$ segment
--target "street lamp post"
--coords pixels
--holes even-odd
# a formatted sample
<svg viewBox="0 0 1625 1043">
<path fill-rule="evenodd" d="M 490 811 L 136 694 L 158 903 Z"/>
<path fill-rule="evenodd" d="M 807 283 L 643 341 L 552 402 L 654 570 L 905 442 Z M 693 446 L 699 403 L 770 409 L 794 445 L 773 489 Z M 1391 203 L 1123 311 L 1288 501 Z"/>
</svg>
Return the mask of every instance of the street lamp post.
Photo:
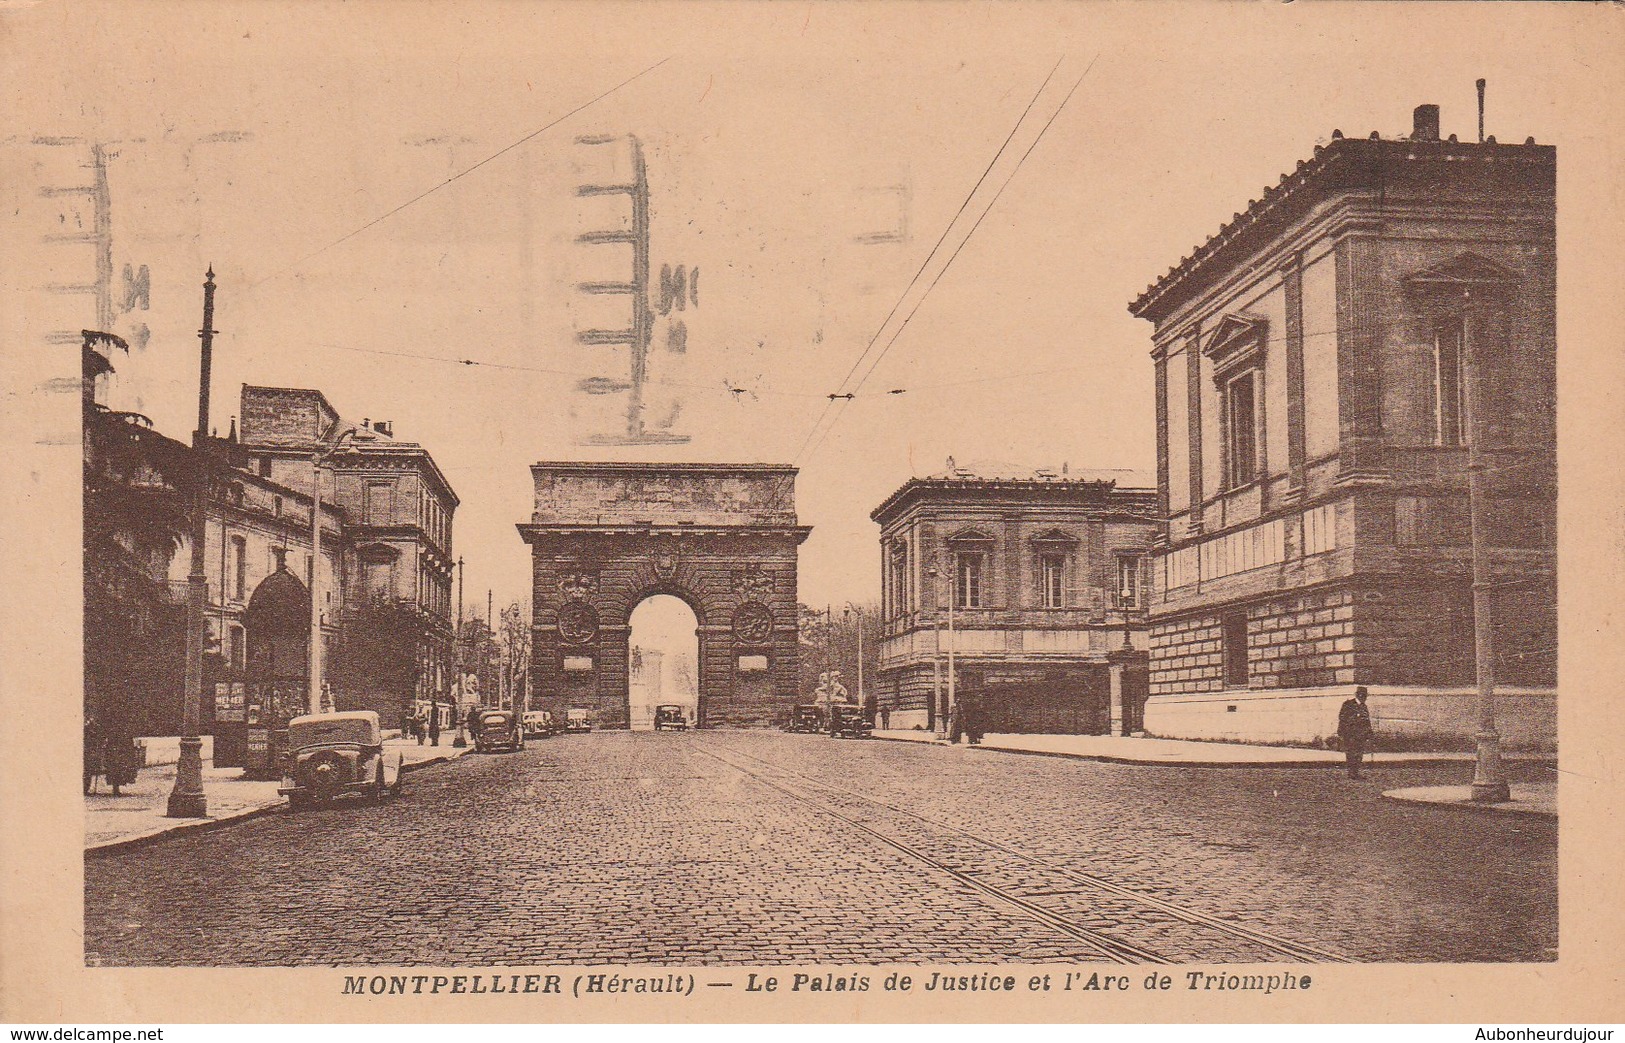
<svg viewBox="0 0 1625 1043">
<path fill-rule="evenodd" d="M 856 666 L 857 698 L 859 705 L 866 707 L 864 688 L 863 629 L 863 616 L 862 609 L 849 602 L 846 607 L 845 612 L 849 618 L 855 614 L 857 619 L 857 662 Z"/>
<path fill-rule="evenodd" d="M 947 656 L 947 705 L 939 716 L 938 727 L 939 733 L 948 734 L 950 730 L 948 720 L 956 705 L 955 652 L 956 648 L 955 631 L 955 605 L 956 585 L 950 571 L 947 604 L 948 641 Z M 927 573 L 935 579 L 943 574 L 935 564 L 927 567 Z"/>
<path fill-rule="evenodd" d="M 1476 677 L 1479 716 L 1474 777 L 1471 786 L 1471 801 L 1483 803 L 1501 803 L 1511 799 L 1501 756 L 1501 744 L 1496 722 L 1496 695 L 1493 605 L 1493 581 L 1486 541 L 1487 534 L 1484 439 L 1487 428 L 1482 390 L 1483 364 L 1478 333 L 1472 321 L 1474 311 L 1469 300 L 1461 323 L 1463 375 L 1467 397 L 1468 441 L 1468 487 Z"/>
<path fill-rule="evenodd" d="M 459 702 L 458 727 L 453 744 L 454 748 L 467 748 L 466 719 L 469 711 L 462 653 L 463 603 L 463 560 L 461 556 L 457 559 L 458 583 L 458 599 L 456 628 L 454 632 L 453 653 L 454 662 L 457 678 L 457 689 Z"/>
<path fill-rule="evenodd" d="M 336 437 L 326 449 L 319 446 L 312 456 L 312 548 L 310 585 L 311 607 L 310 615 L 308 712 L 314 714 L 322 712 L 323 651 L 321 623 L 321 601 L 319 597 L 321 563 L 321 468 L 326 462 L 357 429 L 350 425 Z"/>
<path fill-rule="evenodd" d="M 200 727 L 206 618 L 207 584 L 205 569 L 207 506 L 212 465 L 208 443 L 208 430 L 212 358 L 212 326 L 215 284 L 211 266 L 204 282 L 203 322 L 199 334 L 201 342 L 198 420 L 192 443 L 199 470 L 191 524 L 191 555 L 188 587 L 186 653 L 181 737 L 174 784 L 167 800 L 166 818 L 207 818 L 207 803 L 203 787 Z"/>
</svg>

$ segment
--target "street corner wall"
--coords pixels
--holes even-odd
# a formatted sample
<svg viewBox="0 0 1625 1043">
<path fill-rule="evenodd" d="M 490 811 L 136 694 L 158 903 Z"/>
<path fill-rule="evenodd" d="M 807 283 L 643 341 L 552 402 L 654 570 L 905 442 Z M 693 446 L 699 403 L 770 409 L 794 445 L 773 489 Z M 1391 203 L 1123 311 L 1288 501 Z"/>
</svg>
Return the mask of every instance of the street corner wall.
<svg viewBox="0 0 1625 1043">
<path fill-rule="evenodd" d="M 1151 696 L 1145 706 L 1144 729 L 1150 737 L 1323 747 L 1336 735 L 1340 705 L 1354 694 L 1354 684 L 1309 689 L 1240 690 Z M 1368 704 L 1379 748 L 1444 751 L 1469 749 L 1478 727 L 1477 691 L 1465 688 L 1436 689 L 1368 687 Z M 1496 725 L 1506 749 L 1553 754 L 1557 748 L 1555 690 L 1511 689 L 1497 694 Z"/>
</svg>

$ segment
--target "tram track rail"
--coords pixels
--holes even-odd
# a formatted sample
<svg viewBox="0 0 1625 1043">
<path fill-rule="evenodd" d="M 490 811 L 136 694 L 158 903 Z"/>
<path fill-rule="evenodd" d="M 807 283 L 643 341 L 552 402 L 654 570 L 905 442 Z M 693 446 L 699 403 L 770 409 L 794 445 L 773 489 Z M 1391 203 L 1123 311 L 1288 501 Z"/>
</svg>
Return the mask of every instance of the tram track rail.
<svg viewBox="0 0 1625 1043">
<path fill-rule="evenodd" d="M 1231 958 L 1225 962 L 1341 963 L 1350 960 L 1344 954 L 1287 938 L 1116 883 L 1100 876 L 957 825 L 805 773 L 752 753 L 700 740 L 696 745 L 699 751 L 767 787 L 846 824 L 1001 905 L 1080 942 L 1100 956 L 1119 963 L 1164 964 L 1187 961 L 1187 955 L 1171 955 L 1080 921 L 1077 914 L 1053 909 L 1032 899 L 1086 893 L 1117 907 L 1137 907 L 1149 915 L 1212 934 L 1261 955 L 1262 959 Z M 1014 862 L 1014 868 L 1027 867 L 1068 883 L 1066 888 L 1023 893 L 989 879 L 990 873 L 968 870 L 926 850 L 928 843 L 904 836 L 910 829 L 962 840 Z M 897 821 L 890 830 L 850 808 L 853 801 L 873 815 L 893 816 Z"/>
</svg>

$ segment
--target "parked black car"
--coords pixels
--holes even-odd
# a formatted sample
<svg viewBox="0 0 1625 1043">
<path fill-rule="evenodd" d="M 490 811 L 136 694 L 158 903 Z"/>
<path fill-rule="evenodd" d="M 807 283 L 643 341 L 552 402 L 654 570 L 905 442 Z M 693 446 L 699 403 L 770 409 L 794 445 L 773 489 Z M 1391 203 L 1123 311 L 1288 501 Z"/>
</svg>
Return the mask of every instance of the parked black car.
<svg viewBox="0 0 1625 1043">
<path fill-rule="evenodd" d="M 475 716 L 473 727 L 476 752 L 488 752 L 495 749 L 511 751 L 523 751 L 525 743 L 520 714 L 510 710 L 485 710 Z"/>
<path fill-rule="evenodd" d="M 854 704 L 835 704 L 831 706 L 830 733 L 833 738 L 869 738 L 871 727 L 864 707 Z"/>
</svg>

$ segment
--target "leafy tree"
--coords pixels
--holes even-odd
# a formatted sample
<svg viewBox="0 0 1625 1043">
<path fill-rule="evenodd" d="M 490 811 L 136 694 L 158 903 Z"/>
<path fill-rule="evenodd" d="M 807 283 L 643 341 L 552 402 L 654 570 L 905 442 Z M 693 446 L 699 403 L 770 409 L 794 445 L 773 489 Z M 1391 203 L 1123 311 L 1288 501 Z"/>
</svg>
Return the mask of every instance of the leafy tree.
<svg viewBox="0 0 1625 1043">
<path fill-rule="evenodd" d="M 507 676 L 508 691 L 512 694 L 513 705 L 520 708 L 527 707 L 528 681 L 531 657 L 531 622 L 519 603 L 515 602 L 501 612 L 499 638 L 502 664 Z"/>
<path fill-rule="evenodd" d="M 847 612 L 844 607 L 835 607 L 828 611 L 798 604 L 798 634 L 801 652 L 799 674 L 798 701 L 811 700 L 822 673 L 832 669 L 841 672 L 840 680 L 854 700 L 858 693 L 858 627 L 862 626 L 863 677 L 866 695 L 872 695 L 877 674 L 882 631 L 878 604 L 860 605 L 861 612 Z"/>
<path fill-rule="evenodd" d="M 84 664 L 86 712 L 95 715 L 105 733 L 164 734 L 179 730 L 184 683 L 185 611 L 170 595 L 167 579 L 168 564 L 190 530 L 191 503 L 208 464 L 192 448 L 154 431 L 145 416 L 110 411 L 94 401 L 91 390 L 96 375 L 112 371 L 111 363 L 87 343 L 83 353 L 86 391 L 82 399 Z"/>
<path fill-rule="evenodd" d="M 428 623 L 419 610 L 408 603 L 377 594 L 348 616 L 327 668 L 341 709 L 371 708 L 378 711 L 388 727 L 397 726 L 409 710 L 416 693 L 419 650 L 428 633 Z"/>
</svg>

